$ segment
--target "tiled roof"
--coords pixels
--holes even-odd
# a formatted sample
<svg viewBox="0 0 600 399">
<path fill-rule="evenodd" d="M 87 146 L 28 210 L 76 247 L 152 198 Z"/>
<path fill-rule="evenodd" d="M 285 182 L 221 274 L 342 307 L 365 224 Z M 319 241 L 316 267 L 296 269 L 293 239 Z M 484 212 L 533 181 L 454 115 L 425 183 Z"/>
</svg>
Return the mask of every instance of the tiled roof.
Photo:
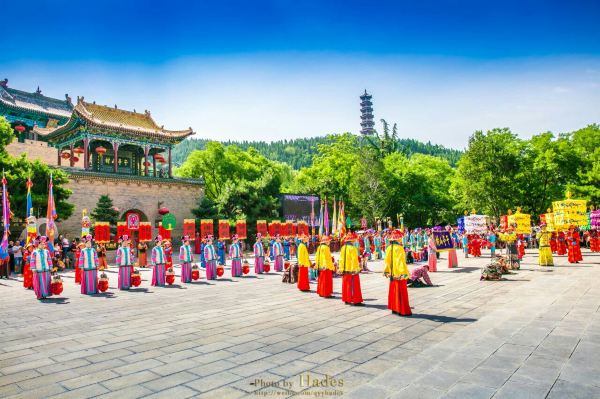
<svg viewBox="0 0 600 399">
<path fill-rule="evenodd" d="M 51 129 L 33 128 L 37 133 L 50 139 L 61 134 L 69 129 L 77 119 L 81 118 L 89 124 L 103 129 L 119 131 L 139 136 L 154 137 L 178 141 L 188 136 L 194 134 L 192 128 L 178 131 L 167 130 L 162 126 L 158 126 L 151 116 L 149 112 L 139 113 L 106 106 L 85 102 L 83 97 L 78 97 L 77 103 L 73 110 L 70 121 L 64 125 L 55 129 Z"/>
<path fill-rule="evenodd" d="M 60 100 L 42 95 L 39 89 L 35 92 L 31 93 L 7 87 L 8 80 L 0 81 L 0 102 L 9 107 L 46 114 L 53 117 L 66 118 L 70 117 L 73 107 L 69 97 L 65 94 L 65 100 Z"/>
</svg>

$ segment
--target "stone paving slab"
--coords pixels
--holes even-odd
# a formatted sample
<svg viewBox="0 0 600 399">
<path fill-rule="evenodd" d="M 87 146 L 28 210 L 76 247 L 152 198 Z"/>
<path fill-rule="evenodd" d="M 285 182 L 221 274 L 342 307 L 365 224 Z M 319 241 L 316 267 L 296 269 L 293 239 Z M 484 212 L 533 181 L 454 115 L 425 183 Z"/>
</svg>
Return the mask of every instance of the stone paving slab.
<svg viewBox="0 0 600 399">
<path fill-rule="evenodd" d="M 142 287 L 127 293 L 116 290 L 117 274 L 110 270 L 110 293 L 89 297 L 80 295 L 71 271 L 64 274 L 65 289 L 61 297 L 38 302 L 31 291 L 22 289 L 22 280 L 0 280 L 0 291 L 0 397 L 21 398 L 51 397 L 62 398 L 211 397 L 215 398 L 278 397 L 434 398 L 517 398 L 600 397 L 600 255 L 584 251 L 584 264 L 568 265 L 564 257 L 556 258 L 557 267 L 541 268 L 536 265 L 536 251 L 528 251 L 521 270 L 499 282 L 479 282 L 480 269 L 490 258 L 460 259 L 461 267 L 448 270 L 445 258 L 440 259 L 437 273 L 431 273 L 436 287 L 409 290 L 413 316 L 409 318 L 394 316 L 387 309 L 387 280 L 382 277 L 380 260 L 368 264 L 375 272 L 361 275 L 365 306 L 357 307 L 343 305 L 340 298 L 341 279 L 334 279 L 335 299 L 321 299 L 315 294 L 316 284 L 311 284 L 311 293 L 301 293 L 292 285 L 282 284 L 278 273 L 231 279 L 228 268 L 223 279 L 157 288 L 149 287 L 150 270 L 142 270 Z"/>
</svg>

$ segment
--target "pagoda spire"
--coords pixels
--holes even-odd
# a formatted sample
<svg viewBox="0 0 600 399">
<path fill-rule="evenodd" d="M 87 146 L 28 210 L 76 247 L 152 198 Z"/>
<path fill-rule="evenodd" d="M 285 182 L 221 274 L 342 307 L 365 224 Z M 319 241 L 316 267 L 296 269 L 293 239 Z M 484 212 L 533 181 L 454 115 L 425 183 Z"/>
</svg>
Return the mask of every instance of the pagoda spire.
<svg viewBox="0 0 600 399">
<path fill-rule="evenodd" d="M 364 135 L 371 135 L 375 134 L 373 110 L 371 101 L 372 97 L 365 89 L 364 94 L 360 96 L 361 102 L 361 129 L 360 133 Z"/>
</svg>

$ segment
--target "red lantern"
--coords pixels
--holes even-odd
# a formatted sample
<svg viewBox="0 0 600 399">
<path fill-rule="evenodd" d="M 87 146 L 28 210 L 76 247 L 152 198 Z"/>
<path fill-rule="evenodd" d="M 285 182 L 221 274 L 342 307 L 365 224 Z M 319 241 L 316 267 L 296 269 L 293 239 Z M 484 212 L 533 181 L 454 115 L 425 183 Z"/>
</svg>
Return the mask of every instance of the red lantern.
<svg viewBox="0 0 600 399">
<path fill-rule="evenodd" d="M 286 271 L 290 266 L 290 262 L 289 261 L 285 261 L 284 263 L 284 267 Z"/>
<path fill-rule="evenodd" d="M 264 272 L 267 273 L 270 271 L 270 265 L 269 263 L 265 263 L 264 268 Z"/>
<path fill-rule="evenodd" d="M 162 164 L 166 163 L 166 161 L 163 157 L 162 159 L 158 159 L 158 162 Z"/>
<path fill-rule="evenodd" d="M 73 163 L 74 162 L 75 163 L 79 161 L 79 158 L 75 156 L 72 158 Z"/>
<path fill-rule="evenodd" d="M 14 131 L 15 130 L 20 133 L 24 132 L 27 129 L 22 125 L 18 125 L 14 127 Z"/>
<path fill-rule="evenodd" d="M 144 166 L 148 167 L 152 165 L 149 161 L 145 161 L 147 162 L 144 162 Z"/>
<path fill-rule="evenodd" d="M 141 283 L 141 276 L 138 270 L 137 269 L 132 273 L 131 278 L 131 282 L 133 286 L 138 287 Z"/>
<path fill-rule="evenodd" d="M 75 147 L 73 150 L 73 152 L 78 154 L 82 154 L 84 153 L 84 149 L 80 147 Z"/>
<path fill-rule="evenodd" d="M 69 159 L 70 157 L 70 153 L 66 152 L 62 152 L 61 154 L 61 158 L 65 159 Z"/>
<path fill-rule="evenodd" d="M 221 266 L 219 266 L 218 268 L 217 266 L 216 273 L 218 277 L 222 277 L 224 274 L 224 268 Z"/>
<path fill-rule="evenodd" d="M 152 157 L 156 160 L 159 161 L 164 161 L 164 158 L 162 154 L 156 154 Z"/>
<path fill-rule="evenodd" d="M 160 215 L 164 215 L 169 213 L 170 212 L 168 208 L 166 207 L 162 207 L 160 208 L 159 208 L 158 212 Z"/>
<path fill-rule="evenodd" d="M 198 280 L 200 277 L 200 271 L 198 267 L 199 266 L 193 266 L 192 269 L 192 279 L 194 280 Z"/>
<path fill-rule="evenodd" d="M 95 149 L 96 153 L 100 156 L 104 155 L 107 151 L 106 147 L 100 146 Z"/>
<path fill-rule="evenodd" d="M 166 273 L 166 281 L 168 285 L 172 285 L 173 284 L 175 280 L 175 276 L 174 272 L 172 268 L 169 268 Z"/>
<path fill-rule="evenodd" d="M 247 263 L 245 264 L 244 265 L 242 269 L 243 274 L 245 275 L 249 273 L 250 269 L 248 264 Z"/>
<path fill-rule="evenodd" d="M 98 280 L 98 282 L 97 287 L 100 292 L 106 292 L 109 287 L 109 281 L 107 275 L 103 272 Z"/>
<path fill-rule="evenodd" d="M 63 291 L 63 284 L 62 280 L 59 276 L 55 276 L 52 280 L 51 285 L 51 291 L 53 295 L 60 295 Z"/>
</svg>

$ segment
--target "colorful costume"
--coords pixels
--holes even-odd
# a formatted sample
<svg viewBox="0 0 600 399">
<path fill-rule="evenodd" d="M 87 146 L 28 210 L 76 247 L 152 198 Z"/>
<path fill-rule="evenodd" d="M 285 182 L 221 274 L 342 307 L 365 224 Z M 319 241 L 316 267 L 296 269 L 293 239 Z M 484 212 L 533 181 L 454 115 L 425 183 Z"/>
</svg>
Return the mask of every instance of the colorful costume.
<svg viewBox="0 0 600 399">
<path fill-rule="evenodd" d="M 351 243 L 357 239 L 356 235 L 353 233 L 349 233 L 344 239 L 345 242 L 340 251 L 340 258 L 338 271 L 343 275 L 342 280 L 342 302 L 353 305 L 362 304 L 363 300 L 361 290 L 359 272 L 360 274 L 360 266 L 358 260 L 358 249 Z"/>
<path fill-rule="evenodd" d="M 98 244 L 97 247 L 97 252 L 99 260 L 99 264 L 98 267 L 100 270 L 104 270 L 108 268 L 108 265 L 106 259 L 106 249 L 104 245 L 102 244 Z"/>
<path fill-rule="evenodd" d="M 152 254 L 151 258 L 153 266 L 152 276 L 152 280 L 151 285 L 156 286 L 164 287 L 166 282 L 166 270 L 165 268 L 167 260 L 164 248 L 162 246 L 162 238 L 160 235 L 155 238 L 155 245 L 152 249 Z"/>
<path fill-rule="evenodd" d="M 466 259 L 467 257 L 468 259 L 469 251 L 469 239 L 467 234 L 463 234 L 462 241 L 463 251 Z"/>
<path fill-rule="evenodd" d="M 273 244 L 273 249 L 274 265 L 275 271 L 279 272 L 283 271 L 284 259 L 284 255 L 283 248 L 282 244 L 279 239 Z"/>
<path fill-rule="evenodd" d="M 490 233 L 488 236 L 488 240 L 490 244 L 491 258 L 495 257 L 496 244 L 497 238 L 495 233 L 494 232 L 490 232 Z"/>
<path fill-rule="evenodd" d="M 260 232 L 257 235 L 257 240 L 253 247 L 253 251 L 255 259 L 254 265 L 256 274 L 262 274 L 264 271 L 264 260 L 265 256 L 263 243 Z"/>
<path fill-rule="evenodd" d="M 408 316 L 412 314 L 409 303 L 407 284 L 407 280 L 409 277 L 409 271 L 405 260 L 406 258 L 404 248 L 399 242 L 402 236 L 401 232 L 397 231 L 392 233 L 391 240 L 391 244 L 386 250 L 384 275 L 390 279 L 388 298 L 388 308 L 393 312 L 401 315 Z M 430 259 L 436 257 L 430 255 Z"/>
<path fill-rule="evenodd" d="M 551 233 L 547 231 L 544 226 L 541 231 L 537 233 L 537 238 L 539 242 L 539 266 L 553 266 L 553 260 L 552 251 L 550 245 Z"/>
<path fill-rule="evenodd" d="M 225 258 L 225 252 L 226 246 L 224 241 L 220 239 L 217 243 L 217 248 L 218 264 L 224 266 L 226 261 Z"/>
<path fill-rule="evenodd" d="M 561 231 L 561 232 L 558 233 L 557 246 L 557 255 L 563 255 L 567 254 L 567 245 L 566 240 L 565 233 Z"/>
<path fill-rule="evenodd" d="M 571 229 L 567 236 L 568 254 L 568 259 L 569 263 L 578 263 L 583 260 L 580 245 L 580 236 L 578 230 Z"/>
<path fill-rule="evenodd" d="M 242 251 L 241 246 L 236 235 L 233 235 L 233 242 L 229 249 L 229 256 L 232 260 L 231 269 L 232 277 L 238 277 L 242 276 L 242 259 L 243 255 Z"/>
<path fill-rule="evenodd" d="M 116 265 L 119 267 L 118 284 L 119 289 L 123 290 L 127 290 L 131 288 L 131 275 L 133 272 L 134 255 L 128 241 L 128 237 L 124 235 L 122 245 L 117 251 L 115 261 Z"/>
<path fill-rule="evenodd" d="M 320 297 L 331 297 L 333 293 L 333 272 L 335 271 L 335 267 L 333 263 L 329 245 L 325 241 L 319 245 L 316 254 L 315 261 L 316 267 L 319 269 L 317 292 Z"/>
<path fill-rule="evenodd" d="M 33 273 L 32 280 L 34 292 L 38 300 L 47 298 L 52 295 L 50 286 L 51 282 L 51 271 L 53 267 L 51 256 L 49 251 L 41 246 L 32 252 L 31 257 L 30 269 Z"/>
<path fill-rule="evenodd" d="M 91 247 L 91 236 L 86 237 L 86 247 L 80 251 L 79 264 L 81 271 L 81 293 L 86 295 L 97 294 L 97 268 L 99 264 L 99 260 L 95 249 Z"/>
<path fill-rule="evenodd" d="M 189 241 L 190 241 L 189 236 L 185 236 L 181 238 L 184 244 L 180 247 L 179 256 L 179 260 L 181 263 L 181 283 L 190 283 L 192 280 L 192 262 L 194 261 L 193 256 L 193 251 Z"/>
<path fill-rule="evenodd" d="M 375 255 L 376 259 L 382 259 L 383 255 L 382 250 L 382 242 L 381 237 L 379 234 L 375 236 L 373 240 L 374 242 L 375 251 Z"/>
<path fill-rule="evenodd" d="M 207 280 L 212 280 L 216 279 L 217 257 L 216 249 L 212 243 L 212 239 L 209 240 L 204 246 L 202 255 L 205 261 L 206 272 Z"/>
<path fill-rule="evenodd" d="M 147 265 L 147 255 L 148 245 L 144 242 L 140 242 L 137 247 L 138 249 L 138 263 L 139 267 L 146 267 Z"/>
<path fill-rule="evenodd" d="M 309 269 L 311 265 L 309 256 L 308 249 L 305 242 L 301 241 L 298 247 L 298 277 L 297 286 L 300 291 L 310 291 L 309 276 Z"/>
<path fill-rule="evenodd" d="M 428 265 L 431 272 L 437 272 L 437 259 L 436 255 L 437 251 L 437 247 L 433 235 L 431 235 L 428 241 Z M 404 251 L 402 248 L 402 252 L 404 253 Z"/>
<path fill-rule="evenodd" d="M 423 266 L 415 268 L 412 272 L 410 276 L 409 283 L 412 287 L 418 287 L 426 285 L 431 286 L 433 285 L 428 274 L 427 270 L 428 266 Z M 423 279 L 423 281 L 420 280 Z"/>
</svg>

